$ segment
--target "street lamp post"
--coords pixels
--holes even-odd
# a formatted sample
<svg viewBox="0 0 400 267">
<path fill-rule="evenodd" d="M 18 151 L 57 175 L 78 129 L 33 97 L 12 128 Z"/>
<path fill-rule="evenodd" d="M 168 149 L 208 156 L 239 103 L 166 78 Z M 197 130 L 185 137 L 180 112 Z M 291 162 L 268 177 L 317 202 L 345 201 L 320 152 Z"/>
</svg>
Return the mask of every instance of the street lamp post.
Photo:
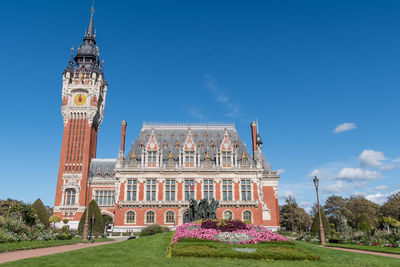
<svg viewBox="0 0 400 267">
<path fill-rule="evenodd" d="M 325 245 L 326 241 L 325 240 L 325 235 L 322 220 L 321 210 L 320 208 L 319 197 L 318 190 L 319 180 L 316 175 L 313 180 L 316 189 L 317 201 L 318 211 L 319 217 L 319 221 L 320 239 L 320 243 L 321 245 Z"/>
</svg>

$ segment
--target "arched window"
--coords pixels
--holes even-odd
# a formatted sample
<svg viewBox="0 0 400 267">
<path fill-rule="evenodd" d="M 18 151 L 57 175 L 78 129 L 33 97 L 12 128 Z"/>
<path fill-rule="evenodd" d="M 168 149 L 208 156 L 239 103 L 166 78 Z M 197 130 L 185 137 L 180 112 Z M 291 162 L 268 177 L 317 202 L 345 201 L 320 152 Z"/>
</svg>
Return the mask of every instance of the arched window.
<svg viewBox="0 0 400 267">
<path fill-rule="evenodd" d="M 250 211 L 244 211 L 243 214 L 243 221 L 252 222 L 252 215 Z"/>
<path fill-rule="evenodd" d="M 167 211 L 166 214 L 166 223 L 174 223 L 175 219 L 174 218 L 174 212 L 172 211 Z"/>
<path fill-rule="evenodd" d="M 223 219 L 228 220 L 232 220 L 233 216 L 231 211 L 225 211 L 223 215 Z"/>
<path fill-rule="evenodd" d="M 153 211 L 148 211 L 146 214 L 146 223 L 154 223 L 155 221 L 155 215 Z"/>
<path fill-rule="evenodd" d="M 135 222 L 135 212 L 131 211 L 128 211 L 126 214 L 126 223 L 130 224 L 134 224 Z"/>
<path fill-rule="evenodd" d="M 74 189 L 67 189 L 65 195 L 65 204 L 68 205 L 74 205 L 75 203 L 76 190 Z"/>
</svg>

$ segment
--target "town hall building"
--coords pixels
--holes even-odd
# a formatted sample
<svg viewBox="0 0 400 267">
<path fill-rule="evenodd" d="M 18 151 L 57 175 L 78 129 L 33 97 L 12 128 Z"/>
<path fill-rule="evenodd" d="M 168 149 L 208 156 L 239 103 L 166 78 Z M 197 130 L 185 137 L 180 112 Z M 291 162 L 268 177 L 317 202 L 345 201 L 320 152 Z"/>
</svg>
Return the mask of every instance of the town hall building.
<svg viewBox="0 0 400 267">
<path fill-rule="evenodd" d="M 103 64 L 99 58 L 99 52 L 95 35 L 92 10 L 89 24 L 82 43 L 78 48 L 75 55 L 72 48 L 70 61 L 63 73 L 62 98 L 62 111 L 64 127 L 54 209 L 54 213 L 62 218 L 67 218 L 71 227 L 76 228 L 82 215 L 91 199 L 95 199 L 103 214 L 113 218 L 113 232 L 139 231 L 148 225 L 156 223 L 172 228 L 189 221 L 188 209 L 190 200 L 215 199 L 219 201 L 217 212 L 217 218 L 245 220 L 275 230 L 279 229 L 278 190 L 279 174 L 271 168 L 262 151 L 262 143 L 256 122 L 251 122 L 249 131 L 252 141 L 250 152 L 239 136 L 234 124 L 190 124 L 144 123 L 141 130 L 129 149 L 125 152 L 126 120 L 121 123 L 121 143 L 117 158 L 105 159 L 96 158 L 97 136 L 103 117 L 108 85 L 103 72 Z"/>
</svg>

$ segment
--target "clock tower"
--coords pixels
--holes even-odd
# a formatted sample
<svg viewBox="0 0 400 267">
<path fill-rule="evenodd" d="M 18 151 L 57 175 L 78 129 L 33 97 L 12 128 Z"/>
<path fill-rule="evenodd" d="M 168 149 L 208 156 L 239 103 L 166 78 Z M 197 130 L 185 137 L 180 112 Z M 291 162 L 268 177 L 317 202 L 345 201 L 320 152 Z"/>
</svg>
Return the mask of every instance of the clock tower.
<svg viewBox="0 0 400 267">
<path fill-rule="evenodd" d="M 83 42 L 78 48 L 75 57 L 73 47 L 71 50 L 71 57 L 69 63 L 63 73 L 62 92 L 62 103 L 61 110 L 64 124 L 63 135 L 54 208 L 54 213 L 62 218 L 69 218 L 71 226 L 76 227 L 79 220 L 88 203 L 88 176 L 91 159 L 96 157 L 97 136 L 100 125 L 102 121 L 107 89 L 107 83 L 104 78 L 103 67 L 103 63 L 99 59 L 99 49 L 96 43 L 93 19 L 94 10 L 92 7 L 89 25 L 84 35 Z"/>
</svg>

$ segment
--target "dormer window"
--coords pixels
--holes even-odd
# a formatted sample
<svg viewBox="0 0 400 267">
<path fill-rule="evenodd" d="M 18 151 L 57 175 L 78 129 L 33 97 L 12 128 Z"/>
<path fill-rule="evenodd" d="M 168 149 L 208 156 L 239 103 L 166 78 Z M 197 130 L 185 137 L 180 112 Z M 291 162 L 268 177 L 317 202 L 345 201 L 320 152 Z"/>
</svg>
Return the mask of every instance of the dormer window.
<svg viewBox="0 0 400 267">
<path fill-rule="evenodd" d="M 97 175 L 98 178 L 100 178 L 102 173 L 101 172 L 100 168 L 98 168 Z"/>
<path fill-rule="evenodd" d="M 231 167 L 232 157 L 232 153 L 229 151 L 222 151 L 222 161 L 223 167 Z"/>
<path fill-rule="evenodd" d="M 248 159 L 245 153 L 245 152 L 242 153 L 241 162 L 242 167 L 243 166 L 247 166 L 248 164 Z"/>
<path fill-rule="evenodd" d="M 108 167 L 105 172 L 105 178 L 110 178 L 110 173 Z"/>
<path fill-rule="evenodd" d="M 168 166 L 174 166 L 174 163 L 175 161 L 174 157 L 171 150 L 170 152 L 167 159 L 168 160 L 167 163 L 168 161 Z"/>
<path fill-rule="evenodd" d="M 221 156 L 221 166 L 224 167 L 232 167 L 233 160 L 232 159 L 232 148 L 231 144 L 229 140 L 227 131 L 225 129 L 224 138 L 220 146 Z"/>
<path fill-rule="evenodd" d="M 187 138 L 183 146 L 184 154 L 184 163 L 185 167 L 194 167 L 195 165 L 195 145 L 192 139 L 192 136 L 190 131 L 189 129 Z"/>
<path fill-rule="evenodd" d="M 194 152 L 192 151 L 186 151 L 185 154 L 185 167 L 194 167 Z"/>
<path fill-rule="evenodd" d="M 211 157 L 209 153 L 207 151 L 206 154 L 204 158 L 204 165 L 206 166 L 210 166 L 211 164 Z"/>
<path fill-rule="evenodd" d="M 154 131 L 153 130 L 149 140 L 149 141 L 146 146 L 147 154 L 147 167 L 157 167 L 157 157 L 158 145 L 156 142 L 154 135 Z"/>
<path fill-rule="evenodd" d="M 136 166 L 137 164 L 137 157 L 135 152 L 133 151 L 130 158 L 130 162 L 132 166 Z"/>
<path fill-rule="evenodd" d="M 148 151 L 148 167 L 156 167 L 157 156 L 157 152 L 155 151 Z"/>
</svg>

